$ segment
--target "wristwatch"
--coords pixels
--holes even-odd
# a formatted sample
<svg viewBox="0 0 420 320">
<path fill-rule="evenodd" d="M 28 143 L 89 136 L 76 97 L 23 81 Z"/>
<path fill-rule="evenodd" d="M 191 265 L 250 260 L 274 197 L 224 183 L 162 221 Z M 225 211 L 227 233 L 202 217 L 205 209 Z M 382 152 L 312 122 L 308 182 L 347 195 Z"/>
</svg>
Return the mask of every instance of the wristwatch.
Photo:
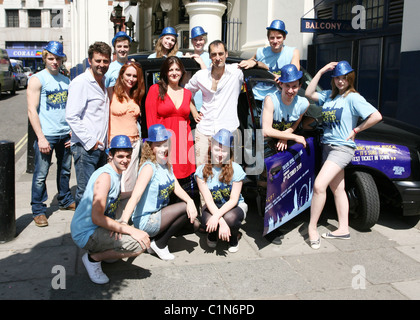
<svg viewBox="0 0 420 320">
<path fill-rule="evenodd" d="M 254 66 L 258 66 L 258 60 L 254 59 L 252 60 L 257 64 Z"/>
</svg>

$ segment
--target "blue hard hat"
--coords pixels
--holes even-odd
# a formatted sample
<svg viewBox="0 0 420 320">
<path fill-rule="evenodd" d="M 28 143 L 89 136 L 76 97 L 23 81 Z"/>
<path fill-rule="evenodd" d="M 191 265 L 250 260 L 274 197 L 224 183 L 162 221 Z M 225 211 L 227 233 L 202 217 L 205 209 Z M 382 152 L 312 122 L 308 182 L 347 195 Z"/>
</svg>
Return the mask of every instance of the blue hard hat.
<svg viewBox="0 0 420 320">
<path fill-rule="evenodd" d="M 279 81 L 285 83 L 289 83 L 298 80 L 303 77 L 303 72 L 298 70 L 296 66 L 293 64 L 288 64 L 284 66 L 283 66 L 280 71 L 281 71 L 281 75 L 280 76 Z"/>
<path fill-rule="evenodd" d="M 176 31 L 173 27 L 165 27 L 162 31 L 162 32 L 159 37 L 159 38 L 166 35 L 172 35 L 176 37 L 178 37 L 178 35 Z"/>
<path fill-rule="evenodd" d="M 197 26 L 193 28 L 192 27 L 191 34 L 190 40 L 191 39 L 192 39 L 202 35 L 207 35 L 207 31 L 206 33 L 205 31 L 201 26 Z"/>
<path fill-rule="evenodd" d="M 44 49 L 53 54 L 60 57 L 64 57 L 66 56 L 63 52 L 63 44 L 59 43 L 61 42 L 54 41 L 50 41 Z"/>
<path fill-rule="evenodd" d="M 281 20 L 273 20 L 270 26 L 265 29 L 270 30 L 272 30 L 281 31 L 285 33 L 285 34 L 289 34 L 288 33 L 285 28 L 285 23 Z"/>
<path fill-rule="evenodd" d="M 124 135 L 116 135 L 111 141 L 110 145 L 110 149 L 128 149 L 132 148 L 132 145 L 130 140 L 128 136 Z"/>
<path fill-rule="evenodd" d="M 118 32 L 117 32 L 112 40 L 112 46 L 116 45 L 115 44 L 116 39 L 119 38 L 126 38 L 130 43 L 132 42 L 132 38 L 125 33 L 126 32 L 120 31 Z"/>
<path fill-rule="evenodd" d="M 154 142 L 159 142 L 164 141 L 169 139 L 172 135 L 162 124 L 155 124 L 151 126 L 150 126 L 148 130 L 148 138 L 145 139 L 145 141 Z"/>
<path fill-rule="evenodd" d="M 234 138 L 232 134 L 229 130 L 223 129 L 221 129 L 211 138 L 220 144 L 227 147 L 233 147 L 233 142 Z"/>
<path fill-rule="evenodd" d="M 354 71 L 350 65 L 347 61 L 340 61 L 333 70 L 332 77 L 336 77 L 340 76 L 345 75 L 353 71 Z"/>
</svg>

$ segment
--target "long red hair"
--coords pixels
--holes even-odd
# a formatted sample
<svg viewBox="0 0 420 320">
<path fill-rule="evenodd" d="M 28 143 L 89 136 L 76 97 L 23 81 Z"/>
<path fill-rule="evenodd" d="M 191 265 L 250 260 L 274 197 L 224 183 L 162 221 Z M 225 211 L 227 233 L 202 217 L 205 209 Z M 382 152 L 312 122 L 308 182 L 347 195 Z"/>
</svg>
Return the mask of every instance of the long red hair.
<svg viewBox="0 0 420 320">
<path fill-rule="evenodd" d="M 114 87 L 114 93 L 119 101 L 122 102 L 126 99 L 125 87 L 122 79 L 125 72 L 129 67 L 135 67 L 137 74 L 137 81 L 136 85 L 131 88 L 130 93 L 130 98 L 134 100 L 139 106 L 145 93 L 145 89 L 143 71 L 141 66 L 138 62 L 129 61 L 121 67 L 118 78 Z"/>
</svg>

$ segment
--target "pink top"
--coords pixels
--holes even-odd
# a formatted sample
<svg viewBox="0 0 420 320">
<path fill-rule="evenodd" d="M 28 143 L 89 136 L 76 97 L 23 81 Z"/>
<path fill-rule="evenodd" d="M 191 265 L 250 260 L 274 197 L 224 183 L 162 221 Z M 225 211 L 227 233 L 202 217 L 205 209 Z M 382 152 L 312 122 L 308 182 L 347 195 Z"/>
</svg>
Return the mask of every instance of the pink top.
<svg viewBox="0 0 420 320">
<path fill-rule="evenodd" d="M 122 103 L 118 99 L 114 93 L 110 108 L 110 136 L 109 141 L 111 141 L 114 136 L 119 135 L 127 135 L 130 139 L 133 142 L 139 139 L 139 133 L 137 125 L 137 120 L 140 114 L 140 109 L 139 105 L 132 100 L 128 101 L 125 98 Z"/>
</svg>

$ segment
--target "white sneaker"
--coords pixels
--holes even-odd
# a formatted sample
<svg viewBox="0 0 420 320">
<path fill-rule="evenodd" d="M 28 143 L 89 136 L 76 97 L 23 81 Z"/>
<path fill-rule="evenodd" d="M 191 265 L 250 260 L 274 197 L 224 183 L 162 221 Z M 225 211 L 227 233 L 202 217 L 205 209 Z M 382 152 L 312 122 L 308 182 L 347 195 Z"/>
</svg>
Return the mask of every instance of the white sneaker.
<svg viewBox="0 0 420 320">
<path fill-rule="evenodd" d="M 153 251 L 157 254 L 160 259 L 165 260 L 172 260 L 176 257 L 174 255 L 169 252 L 168 246 L 162 249 L 158 248 L 154 240 L 152 240 L 150 246 Z"/>
<path fill-rule="evenodd" d="M 101 262 L 90 262 L 88 257 L 88 253 L 85 253 L 82 258 L 83 263 L 87 271 L 91 281 L 97 284 L 105 284 L 109 282 L 109 278 L 107 277 L 105 273 L 103 273 L 101 266 Z"/>
<path fill-rule="evenodd" d="M 229 246 L 228 250 L 230 253 L 234 253 L 238 252 L 239 248 L 239 243 L 235 246 Z"/>
</svg>

